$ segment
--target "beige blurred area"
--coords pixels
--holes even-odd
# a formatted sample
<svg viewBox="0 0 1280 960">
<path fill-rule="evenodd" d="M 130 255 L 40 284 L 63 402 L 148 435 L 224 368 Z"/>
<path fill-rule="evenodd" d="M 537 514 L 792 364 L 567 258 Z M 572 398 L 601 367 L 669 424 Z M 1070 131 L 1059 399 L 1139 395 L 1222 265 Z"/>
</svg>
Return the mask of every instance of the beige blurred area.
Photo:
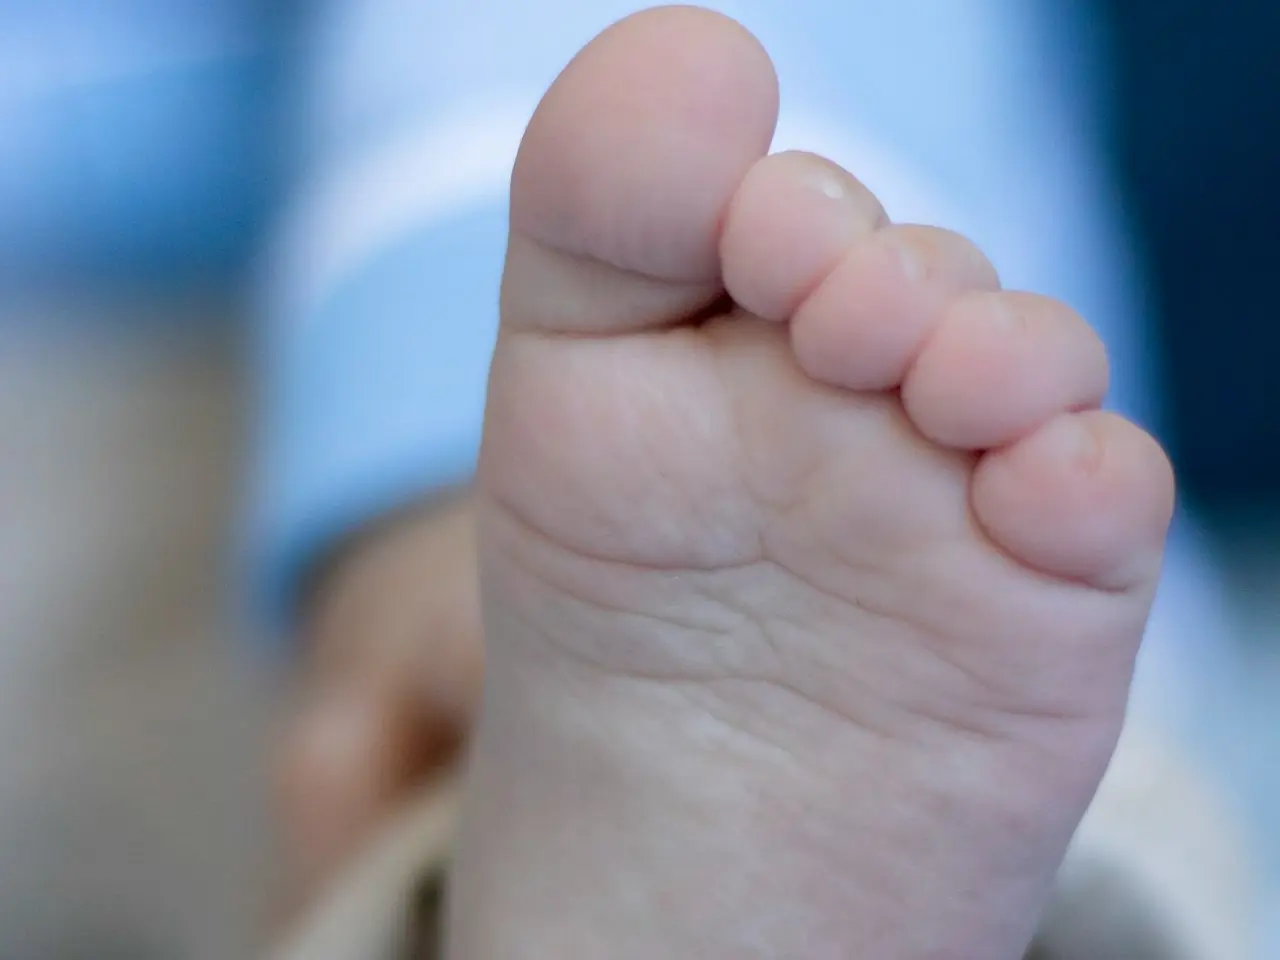
<svg viewBox="0 0 1280 960">
<path fill-rule="evenodd" d="M 246 390 L 230 305 L 206 299 L 107 302 L 97 299 L 4 305 L 0 333 L 0 934 L 2 960 L 226 960 L 254 955 L 269 898 L 271 854 L 260 777 L 271 697 L 265 670 L 252 664 L 233 620 L 226 573 L 246 421 Z"/>
</svg>

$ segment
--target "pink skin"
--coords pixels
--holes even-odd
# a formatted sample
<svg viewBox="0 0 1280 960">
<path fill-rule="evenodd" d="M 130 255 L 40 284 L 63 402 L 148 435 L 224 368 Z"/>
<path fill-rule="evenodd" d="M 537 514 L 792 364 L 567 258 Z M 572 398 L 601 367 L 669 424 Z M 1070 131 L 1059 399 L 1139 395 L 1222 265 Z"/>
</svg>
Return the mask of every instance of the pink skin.
<svg viewBox="0 0 1280 960">
<path fill-rule="evenodd" d="M 890 225 L 878 202 L 849 173 L 806 153 L 766 156 L 777 109 L 776 78 L 762 48 L 731 20 L 687 7 L 642 13 L 605 32 L 565 70 L 533 118 L 513 174 L 512 225 L 477 502 L 488 671 L 455 886 L 451 948 L 456 958 L 595 957 L 1017 958 L 1026 945 L 1066 845 L 1104 772 L 1122 722 L 1132 666 L 1155 586 L 1174 493 L 1169 464 L 1151 437 L 1098 407 L 1107 386 L 1106 358 L 1096 336 L 1068 307 L 1030 294 L 1000 292 L 995 270 L 968 241 L 940 229 Z M 727 290 L 736 306 L 707 316 Z"/>
</svg>

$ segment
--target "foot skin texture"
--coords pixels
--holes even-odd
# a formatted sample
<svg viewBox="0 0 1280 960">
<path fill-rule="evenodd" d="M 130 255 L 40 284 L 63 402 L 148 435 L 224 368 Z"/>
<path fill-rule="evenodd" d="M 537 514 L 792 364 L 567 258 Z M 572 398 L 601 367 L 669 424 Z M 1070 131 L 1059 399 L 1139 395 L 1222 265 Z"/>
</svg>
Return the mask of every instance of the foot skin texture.
<svg viewBox="0 0 1280 960">
<path fill-rule="evenodd" d="M 1087 323 L 1058 301 L 1001 289 L 994 267 L 964 238 L 937 228 L 893 224 L 854 176 L 813 154 L 768 154 L 779 97 L 769 57 L 743 28 L 711 12 L 672 7 L 631 17 L 602 34 L 563 72 L 532 119 L 513 174 L 511 232 L 479 485 L 481 575 L 489 669 L 454 883 L 450 940 L 453 960 L 735 958 L 1015 960 L 1027 946 L 1066 846 L 1105 770 L 1122 724 L 1131 672 L 1156 582 L 1173 499 L 1172 471 L 1157 444 L 1134 425 L 1098 409 L 1108 385 L 1105 351 Z"/>
</svg>

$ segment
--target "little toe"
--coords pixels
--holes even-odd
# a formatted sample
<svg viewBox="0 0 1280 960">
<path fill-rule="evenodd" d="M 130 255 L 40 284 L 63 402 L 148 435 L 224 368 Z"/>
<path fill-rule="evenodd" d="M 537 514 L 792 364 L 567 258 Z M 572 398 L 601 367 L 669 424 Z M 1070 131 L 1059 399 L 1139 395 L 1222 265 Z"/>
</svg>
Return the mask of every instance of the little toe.
<svg viewBox="0 0 1280 960">
<path fill-rule="evenodd" d="M 1016 444 L 983 456 L 976 469 L 971 493 L 974 513 L 991 538 L 1010 554 L 1035 569 L 1057 577 L 1078 580 L 1100 589 L 1123 590 L 1154 586 L 1174 503 L 1174 480 L 1169 461 L 1155 439 L 1122 417 L 1097 410 L 1059 415 Z"/>
</svg>

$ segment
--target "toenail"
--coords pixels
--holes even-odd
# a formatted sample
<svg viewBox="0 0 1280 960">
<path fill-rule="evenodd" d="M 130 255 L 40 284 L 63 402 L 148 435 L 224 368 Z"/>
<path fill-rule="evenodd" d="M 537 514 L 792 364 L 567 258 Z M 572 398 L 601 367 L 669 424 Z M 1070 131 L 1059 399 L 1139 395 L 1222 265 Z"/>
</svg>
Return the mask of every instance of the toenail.
<svg viewBox="0 0 1280 960">
<path fill-rule="evenodd" d="M 909 242 L 899 241 L 892 242 L 892 250 L 897 259 L 902 275 L 907 282 L 915 284 L 923 282 L 927 276 L 927 271 L 924 260 Z"/>
<path fill-rule="evenodd" d="M 1025 329 L 1026 323 L 1023 313 L 1010 303 L 1007 297 L 998 294 L 988 298 L 987 321 L 994 329 L 1002 333 L 1015 333 Z"/>
<path fill-rule="evenodd" d="M 843 202 L 854 196 L 856 188 L 856 183 L 851 176 L 839 168 L 821 159 L 806 157 L 801 167 L 803 171 L 801 178 L 805 184 L 832 201 Z"/>
<path fill-rule="evenodd" d="M 1095 469 L 1101 458 L 1102 448 L 1093 430 L 1078 415 L 1066 414 L 1057 418 L 1045 426 L 1038 441 L 1046 452 L 1065 461 L 1071 462 L 1090 472 Z"/>
<path fill-rule="evenodd" d="M 818 187 L 824 195 L 834 200 L 839 200 L 845 197 L 847 194 L 845 187 L 834 177 L 823 177 Z"/>
</svg>

